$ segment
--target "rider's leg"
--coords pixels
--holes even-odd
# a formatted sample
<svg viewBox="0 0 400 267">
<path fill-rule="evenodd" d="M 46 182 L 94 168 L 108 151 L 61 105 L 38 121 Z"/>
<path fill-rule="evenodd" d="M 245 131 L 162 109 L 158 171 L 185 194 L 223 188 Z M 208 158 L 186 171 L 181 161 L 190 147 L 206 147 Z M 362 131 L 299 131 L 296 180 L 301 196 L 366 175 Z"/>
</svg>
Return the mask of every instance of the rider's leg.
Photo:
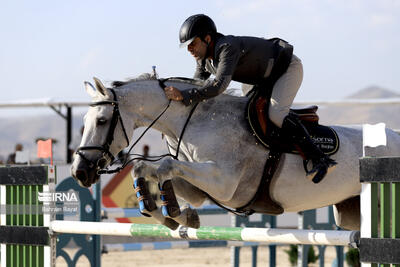
<svg viewBox="0 0 400 267">
<path fill-rule="evenodd" d="M 283 138 L 287 138 L 292 142 L 298 146 L 306 158 L 312 160 L 313 166 L 312 170 L 307 173 L 307 176 L 316 183 L 322 180 L 326 174 L 329 168 L 335 166 L 336 162 L 332 160 L 327 156 L 314 144 L 307 131 L 297 118 L 289 115 L 289 111 L 294 99 L 301 84 L 303 76 L 303 67 L 300 59 L 293 55 L 292 60 L 286 72 L 278 79 L 273 88 L 270 101 L 269 114 L 270 120 L 276 125 L 282 129 L 281 133 Z"/>
<path fill-rule="evenodd" d="M 303 67 L 300 59 L 294 55 L 293 56 L 291 62 L 287 70 L 276 82 L 273 87 L 269 105 L 268 115 L 270 120 L 277 126 L 281 128 L 285 118 L 289 113 L 291 106 L 298 91 L 302 82 L 303 76 Z"/>
</svg>

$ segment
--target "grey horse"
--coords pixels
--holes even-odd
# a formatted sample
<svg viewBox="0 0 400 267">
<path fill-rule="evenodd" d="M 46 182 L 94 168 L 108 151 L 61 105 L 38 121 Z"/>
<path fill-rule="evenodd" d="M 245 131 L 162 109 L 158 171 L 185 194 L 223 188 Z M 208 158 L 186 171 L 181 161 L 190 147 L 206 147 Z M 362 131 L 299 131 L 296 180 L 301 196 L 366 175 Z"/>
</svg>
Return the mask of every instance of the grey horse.
<svg viewBox="0 0 400 267">
<path fill-rule="evenodd" d="M 210 197 L 227 207 L 235 208 L 244 206 L 253 198 L 260 183 L 268 150 L 256 140 L 249 131 L 244 113 L 248 98 L 222 94 L 214 98 L 200 103 L 194 112 L 182 138 L 178 160 L 168 157 L 153 163 L 142 161 L 135 163 L 134 177 L 141 177 L 163 184 L 170 183 L 178 197 L 197 207 Z M 169 103 L 158 81 L 149 77 L 135 79 L 112 90 L 104 86 L 99 80 L 95 79 L 96 89 L 90 83 L 86 83 L 86 89 L 94 104 L 89 109 L 84 118 L 84 131 L 80 147 L 85 147 L 75 158 L 71 168 L 72 175 L 84 186 L 89 186 L 99 179 L 98 170 L 109 165 L 112 157 L 130 144 L 135 128 L 148 127 Z M 338 166 L 317 185 L 306 179 L 301 156 L 294 154 L 284 154 L 270 185 L 270 197 L 283 208 L 285 212 L 296 212 L 335 204 L 335 218 L 338 226 L 348 229 L 359 229 L 360 221 L 358 197 L 361 189 L 358 160 L 362 155 L 362 126 L 331 126 L 337 133 L 340 139 L 340 150 L 331 157 L 338 162 Z M 180 102 L 172 101 L 166 111 L 152 127 L 164 134 L 172 150 L 176 149 L 180 135 L 191 109 Z M 178 216 L 165 218 L 159 208 L 147 212 L 161 223 L 171 227 L 171 222 L 192 227 L 199 227 L 198 216 L 190 207 L 185 207 Z M 400 156 L 400 136 L 390 129 L 386 129 L 387 146 L 379 149 L 379 155 Z M 174 80 L 165 83 L 181 89 L 187 89 L 199 86 L 192 82 Z M 118 106 L 118 118 L 114 115 L 116 110 Z"/>
</svg>

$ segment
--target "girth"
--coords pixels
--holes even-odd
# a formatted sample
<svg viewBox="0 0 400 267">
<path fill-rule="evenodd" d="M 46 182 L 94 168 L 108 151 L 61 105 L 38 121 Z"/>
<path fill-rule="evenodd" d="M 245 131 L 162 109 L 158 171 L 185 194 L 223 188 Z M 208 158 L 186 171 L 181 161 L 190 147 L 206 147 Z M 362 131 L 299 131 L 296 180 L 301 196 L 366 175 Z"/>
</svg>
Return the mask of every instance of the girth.
<svg viewBox="0 0 400 267">
<path fill-rule="evenodd" d="M 283 213 L 284 209 L 277 203 L 271 199 L 269 190 L 272 179 L 279 165 L 282 154 L 282 152 L 276 151 L 270 151 L 267 158 L 264 168 L 262 177 L 260 182 L 256 193 L 253 198 L 249 203 L 242 207 L 236 209 L 237 212 L 246 214 L 261 213 L 272 215 L 278 215 Z"/>
</svg>

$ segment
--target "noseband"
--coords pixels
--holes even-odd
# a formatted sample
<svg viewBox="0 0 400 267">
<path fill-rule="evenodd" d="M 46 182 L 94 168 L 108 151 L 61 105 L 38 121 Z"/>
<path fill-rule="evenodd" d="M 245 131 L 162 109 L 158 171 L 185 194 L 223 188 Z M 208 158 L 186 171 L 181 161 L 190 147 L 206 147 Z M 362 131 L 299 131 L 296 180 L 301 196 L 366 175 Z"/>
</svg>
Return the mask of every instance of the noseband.
<svg viewBox="0 0 400 267">
<path fill-rule="evenodd" d="M 92 107 L 104 105 L 113 105 L 113 113 L 110 125 L 104 145 L 98 146 L 82 146 L 77 149 L 76 153 L 83 159 L 87 162 L 89 167 L 92 168 L 96 165 L 94 162 L 90 160 L 85 156 L 83 151 L 88 150 L 99 150 L 102 154 L 102 158 L 99 159 L 98 162 L 103 159 L 106 160 L 107 155 L 112 162 L 114 159 L 114 157 L 110 151 L 110 146 L 114 139 L 114 133 L 119 120 L 120 123 L 128 146 L 129 146 L 129 141 L 122 119 L 119 109 L 118 102 L 116 96 L 116 94 L 114 90 L 110 88 L 110 89 L 113 94 L 114 100 L 112 101 L 100 101 L 89 104 Z"/>
</svg>

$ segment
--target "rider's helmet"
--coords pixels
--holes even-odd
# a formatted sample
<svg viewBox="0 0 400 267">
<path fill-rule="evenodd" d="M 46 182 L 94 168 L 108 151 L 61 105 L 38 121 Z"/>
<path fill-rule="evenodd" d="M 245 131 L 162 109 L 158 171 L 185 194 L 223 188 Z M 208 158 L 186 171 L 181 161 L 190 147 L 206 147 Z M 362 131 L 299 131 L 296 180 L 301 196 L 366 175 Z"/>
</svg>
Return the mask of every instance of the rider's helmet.
<svg viewBox="0 0 400 267">
<path fill-rule="evenodd" d="M 180 47 L 187 47 L 196 37 L 200 37 L 202 40 L 208 33 L 213 37 L 217 31 L 215 24 L 211 18 L 203 14 L 196 14 L 198 15 L 193 15 L 186 19 L 182 25 L 180 29 L 179 37 L 180 41 Z"/>
</svg>

